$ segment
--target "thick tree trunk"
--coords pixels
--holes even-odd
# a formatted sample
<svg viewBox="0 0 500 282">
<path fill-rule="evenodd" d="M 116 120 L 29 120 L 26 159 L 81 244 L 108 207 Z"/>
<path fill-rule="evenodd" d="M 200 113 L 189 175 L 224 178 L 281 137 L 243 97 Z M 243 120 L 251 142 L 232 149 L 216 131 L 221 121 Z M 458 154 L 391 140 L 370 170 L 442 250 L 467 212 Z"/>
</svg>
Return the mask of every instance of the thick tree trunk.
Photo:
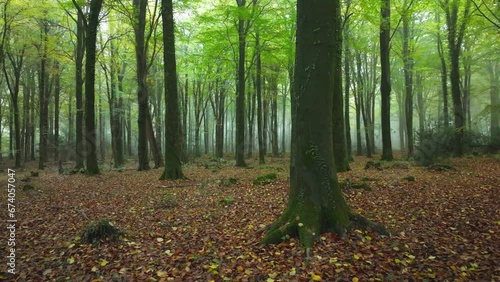
<svg viewBox="0 0 500 282">
<path fill-rule="evenodd" d="M 139 161 L 138 170 L 142 171 L 150 169 L 148 153 L 148 140 L 147 131 L 149 106 L 148 101 L 147 76 L 146 47 L 145 49 L 145 31 L 146 19 L 147 1 L 133 0 L 135 17 L 134 26 L 135 39 L 136 41 L 135 48 L 137 68 L 136 73 L 137 76 L 138 90 L 137 96 L 139 109 L 138 118 L 138 157 Z"/>
<path fill-rule="evenodd" d="M 408 4 L 408 0 L 405 0 L 404 7 L 405 10 L 402 15 L 403 19 L 403 42 L 402 51 L 404 66 L 405 95 L 405 111 L 406 131 L 408 146 L 408 152 L 407 156 L 408 158 L 412 157 L 413 153 L 413 69 L 414 65 L 413 54 L 413 48 L 410 44 L 413 37 L 411 33 L 410 27 L 411 15 L 408 10 L 409 8 Z"/>
<path fill-rule="evenodd" d="M 73 1 L 74 5 L 79 11 L 77 21 L 77 32 L 76 55 L 76 59 L 75 78 L 76 82 L 75 86 L 76 106 L 76 120 L 75 160 L 76 162 L 75 169 L 80 169 L 84 168 L 85 144 L 83 133 L 84 106 L 83 105 L 83 87 L 84 83 L 83 72 L 83 62 L 85 53 L 86 31 L 86 20 L 78 5 Z"/>
<path fill-rule="evenodd" d="M 350 31 L 349 26 L 349 21 L 347 18 L 344 27 L 344 63 L 345 82 L 344 97 L 344 112 L 345 134 L 346 139 L 347 159 L 349 160 L 353 160 L 352 153 L 351 126 L 350 125 L 350 99 L 351 77 L 350 63 L 351 61 L 351 52 L 349 42 L 349 35 Z M 350 0 L 348 0 L 347 5 L 350 6 Z"/>
<path fill-rule="evenodd" d="M 447 76 L 448 78 L 447 70 L 447 66 L 445 58 L 443 46 L 440 34 L 440 32 L 438 32 L 438 53 L 440 58 L 441 68 L 441 82 L 443 106 L 443 120 L 444 130 L 448 129 L 449 125 L 449 121 L 448 100 L 448 85 Z"/>
<path fill-rule="evenodd" d="M 391 92 L 390 71 L 390 0 L 382 0 L 380 33 L 380 49 L 381 71 L 381 84 L 380 88 L 381 94 L 381 117 L 382 139 L 382 160 L 391 161 L 393 158 L 392 151 L 391 136 L 390 113 L 390 96 Z"/>
<path fill-rule="evenodd" d="M 54 138 L 53 142 L 54 148 L 54 158 L 57 162 L 59 159 L 59 150 L 60 152 L 59 143 L 59 138 L 60 132 L 59 134 L 60 122 L 60 104 L 61 82 L 61 72 L 62 72 L 60 68 L 59 63 L 56 63 L 57 65 L 56 69 L 57 71 L 55 78 L 54 105 Z"/>
<path fill-rule="evenodd" d="M 42 30 L 43 42 L 41 48 L 44 50 L 41 50 L 40 66 L 39 75 L 39 113 L 40 117 L 39 124 L 39 162 L 38 169 L 44 169 L 44 164 L 47 160 L 48 134 L 48 87 L 46 87 L 48 74 L 46 69 L 47 59 L 48 29 L 49 31 L 48 23 L 42 23 Z"/>
<path fill-rule="evenodd" d="M 367 221 L 352 213 L 340 190 L 333 159 L 332 122 L 333 87 L 331 77 L 333 69 L 333 54 L 330 47 L 334 44 L 333 31 L 335 22 L 332 17 L 335 9 L 339 7 L 339 1 L 321 0 L 297 1 L 297 44 L 295 74 L 295 87 L 297 94 L 292 100 L 292 148 L 290 172 L 290 188 L 288 205 L 278 220 L 271 225 L 262 243 L 281 243 L 284 236 L 298 236 L 308 255 L 311 247 L 321 233 L 333 231 L 343 236 L 351 226 L 351 222 Z"/>
<path fill-rule="evenodd" d="M 455 156 L 459 157 L 463 155 L 463 140 L 465 120 L 464 111 L 462 101 L 462 97 L 460 89 L 460 57 L 467 19 L 469 17 L 471 1 L 466 0 L 463 15 L 460 25 L 458 21 L 458 15 L 459 5 L 458 1 L 453 1 L 449 3 L 446 1 L 443 5 L 446 15 L 448 45 L 450 60 L 450 74 L 451 92 L 453 104 L 454 120 L 454 132 L 455 138 L 454 142 Z"/>
<path fill-rule="evenodd" d="M 337 171 L 342 172 L 350 170 L 346 144 L 346 136 L 344 120 L 344 104 L 342 92 L 342 26 L 341 9 L 340 5 L 336 5 L 334 12 L 335 13 L 334 17 L 335 21 L 334 23 L 333 46 L 333 70 L 331 80 L 332 78 L 333 89 L 332 120 L 333 148 L 334 160 Z"/>
<path fill-rule="evenodd" d="M 245 145 L 245 61 L 246 33 L 245 20 L 241 12 L 238 21 L 238 36 L 239 40 L 238 45 L 238 52 L 239 56 L 237 76 L 237 86 L 236 109 L 236 137 L 235 142 L 236 148 L 235 152 L 236 158 L 236 166 L 241 167 L 245 167 L 246 165 L 244 157 Z M 239 9 L 244 9 L 245 7 L 246 0 L 236 0 Z"/>
<path fill-rule="evenodd" d="M 85 80 L 85 126 L 86 132 L 85 136 L 86 140 L 86 173 L 91 175 L 100 174 L 97 159 L 95 116 L 95 74 L 96 52 L 96 43 L 97 31 L 99 23 L 99 15 L 102 5 L 103 0 L 92 0 L 90 6 L 89 17 L 87 29 L 86 44 Z"/>
<path fill-rule="evenodd" d="M 164 48 L 163 54 L 164 70 L 164 82 L 165 90 L 164 94 L 165 106 L 165 121 L 167 121 L 165 125 L 165 165 L 163 173 L 160 178 L 161 180 L 174 179 L 179 179 L 184 178 L 180 157 L 182 153 L 182 129 L 181 125 L 178 98 L 178 90 L 176 64 L 175 51 L 175 44 L 174 25 L 172 0 L 162 0 L 161 4 L 163 32 L 164 36 L 163 40 Z"/>
<path fill-rule="evenodd" d="M 263 110 L 262 87 L 262 65 L 260 47 L 260 36 L 258 32 L 256 35 L 256 47 L 257 51 L 256 60 L 256 84 L 257 108 L 257 127 L 258 135 L 259 157 L 259 164 L 265 164 L 265 148 L 264 141 L 263 118 Z"/>
<path fill-rule="evenodd" d="M 490 91 L 490 146 L 496 150 L 500 149 L 500 104 L 499 81 L 500 71 L 498 62 L 490 62 L 487 69 L 489 75 Z"/>
<path fill-rule="evenodd" d="M 160 143 L 159 145 L 155 137 L 151 114 L 150 113 L 149 109 L 148 107 L 146 125 L 146 130 L 147 138 L 149 142 L 153 157 L 155 163 L 154 168 L 158 168 L 163 166 L 163 160 L 160 148 Z"/>
<path fill-rule="evenodd" d="M 247 115 L 248 124 L 247 153 L 247 158 L 251 158 L 253 154 L 254 144 L 254 125 L 255 115 L 256 99 L 255 86 L 255 82 L 253 82 L 253 87 L 252 91 L 249 91 L 250 96 L 249 99 Z"/>
</svg>

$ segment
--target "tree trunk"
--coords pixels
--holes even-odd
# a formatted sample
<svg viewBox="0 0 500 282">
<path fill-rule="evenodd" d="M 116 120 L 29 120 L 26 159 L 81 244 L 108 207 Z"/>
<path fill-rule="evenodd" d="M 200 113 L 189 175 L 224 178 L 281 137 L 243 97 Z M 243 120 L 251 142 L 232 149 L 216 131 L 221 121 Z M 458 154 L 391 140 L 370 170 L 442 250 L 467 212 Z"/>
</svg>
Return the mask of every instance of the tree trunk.
<svg viewBox="0 0 500 282">
<path fill-rule="evenodd" d="M 77 3 L 74 0 L 73 2 L 78 11 L 77 20 L 77 33 L 75 69 L 75 78 L 76 82 L 75 86 L 76 106 L 76 121 L 75 160 L 76 162 L 75 169 L 80 169 L 84 168 L 85 144 L 83 133 L 84 132 L 83 127 L 84 110 L 83 103 L 83 87 L 84 83 L 83 72 L 83 62 L 85 53 L 86 31 L 86 27 L 87 23 L 85 17 Z"/>
<path fill-rule="evenodd" d="M 390 117 L 390 96 L 391 92 L 390 71 L 390 0 L 382 0 L 380 33 L 380 49 L 381 71 L 381 84 L 380 88 L 381 94 L 381 117 L 382 139 L 382 160 L 391 161 L 393 158 L 392 151 Z"/>
<path fill-rule="evenodd" d="M 165 165 L 163 173 L 159 180 L 176 179 L 184 178 L 180 157 L 182 153 L 182 147 L 181 143 L 183 139 L 182 129 L 181 125 L 178 98 L 178 90 L 176 64 L 175 51 L 175 42 L 174 25 L 172 0 L 162 0 L 161 5 L 163 35 L 163 43 L 164 82 L 165 90 L 164 94 L 165 106 Z"/>
<path fill-rule="evenodd" d="M 149 107 L 148 102 L 147 75 L 146 49 L 145 46 L 145 31 L 146 19 L 147 1 L 133 0 L 135 17 L 134 28 L 135 38 L 136 42 L 135 47 L 137 69 L 136 71 L 138 87 L 138 94 L 137 96 L 139 108 L 138 119 L 138 154 L 139 162 L 138 171 L 150 170 L 148 152 L 148 139 L 147 132 Z"/>
<path fill-rule="evenodd" d="M 60 152 L 59 143 L 59 138 L 60 116 L 59 118 L 60 112 L 60 108 L 61 78 L 61 74 L 62 70 L 61 70 L 58 62 L 56 62 L 56 68 L 54 92 L 54 137 L 53 141 L 54 151 L 54 158 L 57 162 L 59 159 L 59 150 Z"/>
<path fill-rule="evenodd" d="M 414 68 L 413 49 L 411 43 L 413 36 L 411 33 L 410 27 L 411 15 L 409 11 L 408 0 L 405 0 L 404 7 L 404 11 L 402 16 L 403 30 L 403 41 L 402 52 L 404 67 L 405 93 L 405 111 L 406 131 L 408 147 L 408 152 L 407 157 L 409 158 L 413 156 L 413 66 Z"/>
<path fill-rule="evenodd" d="M 333 70 L 331 79 L 332 79 L 333 88 L 332 121 L 332 134 L 334 134 L 333 143 L 333 150 L 335 166 L 338 172 L 342 172 L 350 170 L 346 144 L 346 136 L 344 120 L 344 104 L 342 92 L 342 26 L 341 9 L 340 5 L 336 5 L 334 19 L 335 19 L 334 26 L 334 39 L 332 48 L 334 53 L 333 56 Z"/>
<path fill-rule="evenodd" d="M 344 71 L 345 75 L 344 103 L 344 117 L 345 131 L 347 155 L 347 160 L 353 160 L 352 153 L 351 126 L 350 125 L 350 100 L 351 72 L 350 68 L 351 56 L 351 52 L 349 42 L 349 35 L 350 31 L 349 26 L 349 21 L 347 18 L 344 27 L 344 34 L 343 32 L 344 40 Z M 347 6 L 350 7 L 352 1 L 348 0 L 347 2 Z"/>
<path fill-rule="evenodd" d="M 99 22 L 99 15 L 102 5 L 103 0 L 92 0 L 90 4 L 90 8 L 88 21 L 86 42 L 85 83 L 85 126 L 86 132 L 85 136 L 86 140 L 86 173 L 91 175 L 100 174 L 97 159 L 95 116 L 95 74 L 96 52 L 96 41 Z"/>
<path fill-rule="evenodd" d="M 238 21 L 238 36 L 239 40 L 238 47 L 239 59 L 238 63 L 237 80 L 236 112 L 236 137 L 235 141 L 236 149 L 235 147 L 236 166 L 241 167 L 246 167 L 244 156 L 245 146 L 245 58 L 246 36 L 245 20 L 241 12 Z M 245 9 L 246 0 L 236 0 L 239 9 Z"/>
<path fill-rule="evenodd" d="M 314 242 L 322 232 L 333 231 L 343 236 L 351 224 L 351 219 L 360 218 L 353 215 L 341 192 L 336 175 L 336 171 L 333 159 L 332 118 L 333 88 L 331 77 L 333 69 L 333 53 L 330 48 L 334 43 L 333 31 L 335 21 L 332 16 L 339 7 L 339 1 L 321 0 L 297 1 L 297 41 L 295 75 L 295 88 L 297 93 L 292 102 L 292 148 L 290 172 L 290 188 L 288 204 L 285 210 L 277 221 L 272 224 L 262 242 L 267 243 L 280 243 L 284 236 L 299 237 L 301 244 L 306 248 L 307 256 Z"/>
<path fill-rule="evenodd" d="M 453 104 L 454 120 L 454 136 L 455 134 L 454 146 L 455 156 L 459 157 L 463 155 L 463 140 L 465 119 L 460 88 L 460 57 L 467 19 L 469 16 L 471 1 L 466 0 L 462 22 L 459 25 L 458 20 L 459 0 L 454 0 L 450 3 L 446 1 L 443 5 L 446 15 L 448 45 L 450 60 L 450 74 L 451 92 Z"/>
<path fill-rule="evenodd" d="M 14 127 L 14 131 L 11 130 L 11 133 L 14 132 L 14 148 L 15 167 L 17 168 L 21 167 L 21 136 L 19 104 L 18 100 L 20 88 L 21 73 L 23 65 L 24 56 L 25 50 L 24 46 L 17 56 L 7 51 L 7 56 L 11 65 L 12 69 L 12 77 L 8 74 L 7 69 L 5 62 L 3 62 L 3 70 L 9 91 L 10 93 L 12 109 L 11 111 L 13 115 Z M 12 145 L 12 138 L 11 143 Z"/>
<path fill-rule="evenodd" d="M 39 141 L 39 162 L 38 169 L 44 169 L 44 164 L 47 160 L 48 134 L 48 95 L 46 86 L 48 73 L 46 67 L 47 59 L 48 29 L 49 31 L 48 23 L 43 22 L 42 25 L 42 30 L 43 42 L 41 45 L 42 50 L 40 50 L 41 54 L 40 62 L 39 79 L 39 113 L 40 117 L 39 128 L 39 132 L 40 136 Z"/>
<path fill-rule="evenodd" d="M 498 62 L 490 62 L 487 69 L 489 75 L 490 91 L 490 146 L 496 150 L 500 149 L 500 105 L 499 82 L 499 74 L 500 72 L 498 68 L 499 66 Z"/>
<path fill-rule="evenodd" d="M 262 87 L 262 65 L 260 47 L 260 35 L 257 31 L 256 38 L 256 48 L 257 52 L 256 59 L 256 85 L 255 87 L 257 99 L 257 128 L 259 152 L 259 164 L 265 164 L 265 152 L 263 122 L 263 110 Z"/>
<path fill-rule="evenodd" d="M 441 65 L 441 83 L 442 93 L 441 93 L 443 101 L 443 119 L 444 129 L 447 130 L 449 126 L 449 122 L 448 101 L 448 83 L 447 79 L 448 75 L 447 72 L 447 68 L 443 45 L 441 37 L 441 33 L 438 29 L 437 36 L 438 36 L 437 41 L 437 47 Z M 439 13 L 437 20 L 439 23 Z"/>
<path fill-rule="evenodd" d="M 149 142 L 152 152 L 153 158 L 155 163 L 154 168 L 158 168 L 163 166 L 163 160 L 160 148 L 160 143 L 159 145 L 157 141 L 154 134 L 154 130 L 152 120 L 152 118 L 148 107 L 147 111 L 146 130 L 147 138 Z"/>
</svg>

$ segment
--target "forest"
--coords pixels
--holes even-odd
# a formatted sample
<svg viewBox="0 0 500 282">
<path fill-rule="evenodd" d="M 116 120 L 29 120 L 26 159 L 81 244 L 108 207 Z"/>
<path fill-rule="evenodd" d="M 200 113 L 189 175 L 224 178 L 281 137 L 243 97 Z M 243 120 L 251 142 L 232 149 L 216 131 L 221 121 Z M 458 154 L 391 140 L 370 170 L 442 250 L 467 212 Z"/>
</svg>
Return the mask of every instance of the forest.
<svg viewBox="0 0 500 282">
<path fill-rule="evenodd" d="M 149 0 L 0 0 L 0 169 L 2 213 L 0 281 L 500 281 L 500 220 L 498 191 L 500 180 L 500 2 L 493 0 Z"/>
</svg>

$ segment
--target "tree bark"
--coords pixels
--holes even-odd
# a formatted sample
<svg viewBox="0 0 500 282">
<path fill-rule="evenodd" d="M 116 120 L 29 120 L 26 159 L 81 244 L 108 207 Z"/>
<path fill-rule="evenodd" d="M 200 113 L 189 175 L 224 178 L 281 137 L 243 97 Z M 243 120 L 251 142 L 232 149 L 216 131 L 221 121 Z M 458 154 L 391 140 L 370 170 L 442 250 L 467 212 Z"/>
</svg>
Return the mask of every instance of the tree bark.
<svg viewBox="0 0 500 282">
<path fill-rule="evenodd" d="M 391 136 L 390 113 L 390 96 L 391 92 L 390 71 L 390 0 L 382 0 L 380 33 L 380 49 L 381 71 L 381 84 L 380 88 L 381 94 L 381 117 L 382 139 L 382 160 L 391 161 L 393 158 L 392 151 Z"/>
<path fill-rule="evenodd" d="M 165 165 L 163 173 L 159 180 L 176 179 L 184 178 L 180 157 L 182 153 L 182 129 L 181 125 L 178 98 L 178 89 L 175 50 L 175 42 L 174 25 L 172 0 L 162 0 L 161 4 L 162 24 L 163 32 L 164 36 L 163 40 L 164 48 L 163 52 L 164 72 L 164 79 L 165 93 L 164 93 L 165 107 Z"/>
<path fill-rule="evenodd" d="M 454 154 L 458 157 L 463 155 L 463 140 L 465 119 L 460 88 L 460 58 L 464 34 L 467 21 L 470 14 L 471 0 L 466 0 L 462 20 L 459 24 L 458 20 L 459 0 L 452 0 L 450 3 L 449 0 L 445 0 L 441 3 L 446 15 L 448 45 L 450 60 L 450 74 L 451 92 L 453 104 L 454 120 Z"/>
<path fill-rule="evenodd" d="M 333 88 L 331 77 L 333 69 L 333 56 L 332 47 L 334 43 L 333 31 L 335 21 L 332 16 L 340 4 L 338 0 L 310 0 L 297 2 L 297 42 L 294 86 L 297 92 L 292 101 L 292 147 L 290 171 L 290 188 L 288 204 L 281 216 L 270 226 L 266 235 L 263 239 L 262 243 L 278 243 L 288 236 L 293 237 L 298 236 L 302 245 L 306 248 L 307 255 L 320 233 L 333 231 L 343 236 L 354 221 L 361 221 L 361 217 L 353 215 L 340 190 L 333 160 L 332 119 Z"/>
<path fill-rule="evenodd" d="M 86 173 L 92 175 L 100 173 L 97 160 L 97 158 L 95 116 L 95 74 L 96 52 L 96 45 L 97 33 L 99 22 L 99 15 L 102 5 L 103 0 L 91 0 L 86 37 L 85 45 L 86 44 L 85 80 L 85 126 L 86 132 L 85 136 L 86 142 Z"/>
<path fill-rule="evenodd" d="M 236 166 L 241 167 L 246 167 L 244 156 L 245 146 L 245 60 L 246 38 L 246 32 L 245 21 L 242 15 L 240 13 L 238 21 L 238 52 L 239 56 L 237 76 L 237 85 L 236 108 L 236 137 L 235 142 L 236 148 L 235 152 L 236 158 Z M 246 0 L 236 0 L 239 9 L 245 9 Z"/>
<path fill-rule="evenodd" d="M 85 49 L 87 21 L 79 5 L 73 0 L 73 3 L 78 11 L 77 20 L 77 34 L 75 66 L 75 78 L 76 114 L 75 159 L 76 162 L 75 169 L 84 169 L 85 148 L 84 144 L 85 144 L 83 133 L 84 106 L 83 105 L 83 87 L 84 83 L 83 72 L 83 62 L 85 54 Z"/>
<path fill-rule="evenodd" d="M 333 143 L 333 150 L 335 166 L 338 172 L 342 172 L 350 170 L 346 144 L 346 139 L 344 109 L 344 104 L 342 92 L 342 26 L 341 9 L 340 5 L 336 5 L 334 12 L 335 13 L 334 17 L 335 21 L 334 23 L 333 46 L 333 67 L 334 67 L 331 78 L 333 86 L 332 123 L 332 134 L 334 134 Z"/>
<path fill-rule="evenodd" d="M 137 76 L 138 90 L 137 96 L 139 109 L 138 118 L 138 156 L 139 160 L 138 171 L 150 170 L 149 162 L 148 151 L 147 122 L 149 109 L 148 108 L 147 68 L 145 41 L 145 31 L 146 19 L 147 1 L 133 0 L 134 10 L 135 14 L 134 31 L 136 43 L 135 48 L 137 68 L 136 73 Z"/>
</svg>

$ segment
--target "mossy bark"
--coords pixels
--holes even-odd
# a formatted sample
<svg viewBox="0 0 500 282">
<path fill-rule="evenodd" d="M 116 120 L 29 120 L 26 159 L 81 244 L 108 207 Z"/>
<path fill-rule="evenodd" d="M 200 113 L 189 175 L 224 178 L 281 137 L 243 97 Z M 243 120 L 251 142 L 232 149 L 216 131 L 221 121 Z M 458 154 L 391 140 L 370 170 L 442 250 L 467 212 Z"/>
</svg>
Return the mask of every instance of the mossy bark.
<svg viewBox="0 0 500 282">
<path fill-rule="evenodd" d="M 173 10 L 172 0 L 162 0 L 162 12 L 164 40 L 164 74 L 165 96 L 166 109 L 165 114 L 166 125 L 165 126 L 165 165 L 163 173 L 159 180 L 177 179 L 181 179 L 185 178 L 182 170 L 182 166 L 180 158 L 182 151 L 181 141 L 183 136 L 180 121 L 180 116 L 178 99 L 177 76 L 176 69 L 175 46 Z"/>
<path fill-rule="evenodd" d="M 333 232 L 344 235 L 354 221 L 362 217 L 354 216 L 344 198 L 340 188 L 336 174 L 336 168 L 334 163 L 332 113 L 334 105 L 332 92 L 340 90 L 333 85 L 332 74 L 334 70 L 333 59 L 336 53 L 332 51 L 335 41 L 334 31 L 336 22 L 331 15 L 339 15 L 334 11 L 340 7 L 339 1 L 319 0 L 309 0 L 297 2 L 297 47 L 292 102 L 292 143 L 290 174 L 290 188 L 288 206 L 280 217 L 268 228 L 266 236 L 262 239 L 261 243 L 277 243 L 290 237 L 299 237 L 302 245 L 308 249 L 312 247 L 316 238 L 323 232 Z"/>
</svg>

